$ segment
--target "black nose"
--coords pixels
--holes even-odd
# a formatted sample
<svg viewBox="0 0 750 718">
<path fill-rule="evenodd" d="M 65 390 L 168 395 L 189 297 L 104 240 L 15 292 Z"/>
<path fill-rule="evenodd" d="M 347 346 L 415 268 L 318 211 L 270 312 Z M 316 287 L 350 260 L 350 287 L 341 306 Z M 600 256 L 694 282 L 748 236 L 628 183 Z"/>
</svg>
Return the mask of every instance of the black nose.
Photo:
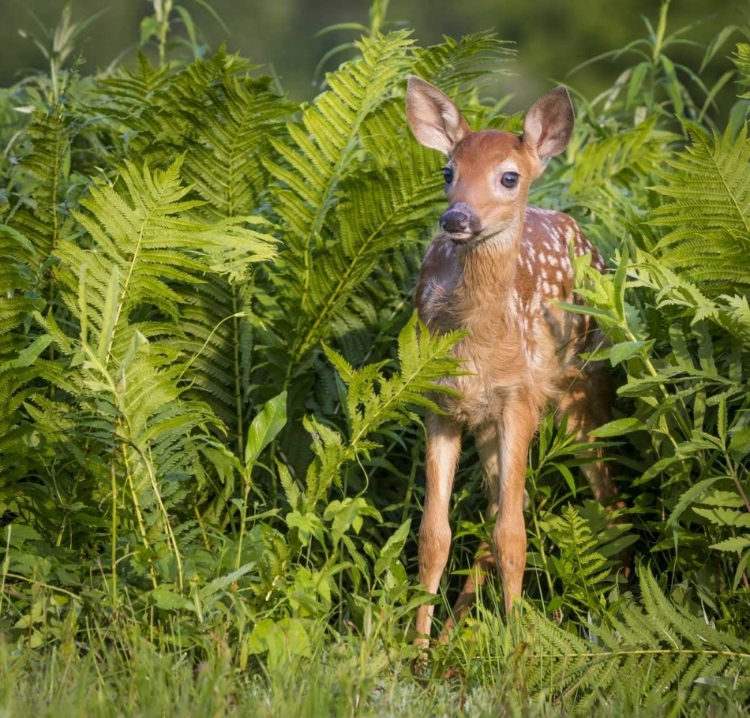
<svg viewBox="0 0 750 718">
<path fill-rule="evenodd" d="M 462 233 L 467 231 L 470 225 L 471 219 L 468 213 L 460 209 L 450 208 L 441 216 L 440 225 L 443 230 L 448 233 Z"/>
</svg>

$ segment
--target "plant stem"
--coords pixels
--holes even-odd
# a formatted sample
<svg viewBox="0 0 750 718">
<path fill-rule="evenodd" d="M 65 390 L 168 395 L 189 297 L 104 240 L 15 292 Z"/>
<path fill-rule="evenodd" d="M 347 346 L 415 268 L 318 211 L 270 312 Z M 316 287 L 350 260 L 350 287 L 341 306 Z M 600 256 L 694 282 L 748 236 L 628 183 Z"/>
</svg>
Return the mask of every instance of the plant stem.
<svg viewBox="0 0 750 718">
<path fill-rule="evenodd" d="M 170 27 L 169 19 L 172 11 L 173 4 L 173 0 L 154 0 L 157 20 L 160 24 L 159 35 L 159 63 L 160 67 L 164 65 L 166 60 L 166 52 L 167 38 Z"/>
<path fill-rule="evenodd" d="M 151 548 L 148 539 L 144 521 L 131 473 L 128 460 L 126 446 L 122 446 L 123 457 L 125 465 L 128 484 L 130 489 L 133 503 L 135 509 L 138 526 L 143 544 L 147 551 L 151 552 Z M 154 590 L 158 585 L 154 569 L 149 559 L 150 573 Z"/>
<path fill-rule="evenodd" d="M 117 505 L 118 495 L 114 460 L 110 460 L 111 478 L 112 508 L 111 537 L 111 544 L 112 598 L 111 596 L 113 610 L 117 611 L 117 512 Z"/>
<path fill-rule="evenodd" d="M 247 505 L 251 488 L 251 476 L 252 466 L 246 466 L 243 476 L 243 501 L 241 509 L 241 520 L 235 566 L 236 570 L 240 568 L 247 516 Z"/>
</svg>

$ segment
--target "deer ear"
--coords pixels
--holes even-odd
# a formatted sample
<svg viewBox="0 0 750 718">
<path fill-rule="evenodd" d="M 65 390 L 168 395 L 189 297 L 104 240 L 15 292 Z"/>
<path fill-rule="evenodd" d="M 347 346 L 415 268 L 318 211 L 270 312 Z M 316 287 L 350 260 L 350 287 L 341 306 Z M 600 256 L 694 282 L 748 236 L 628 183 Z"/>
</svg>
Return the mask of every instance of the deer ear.
<svg viewBox="0 0 750 718">
<path fill-rule="evenodd" d="M 522 142 L 534 151 L 542 164 L 546 164 L 550 158 L 559 154 L 564 151 L 571 137 L 575 120 L 573 106 L 566 87 L 558 86 L 538 100 L 531 108 L 525 118 Z"/>
<path fill-rule="evenodd" d="M 416 139 L 423 145 L 440 151 L 449 156 L 453 149 L 471 130 L 453 101 L 434 86 L 418 77 L 409 76 L 406 100 L 406 112 L 409 124 Z"/>
</svg>

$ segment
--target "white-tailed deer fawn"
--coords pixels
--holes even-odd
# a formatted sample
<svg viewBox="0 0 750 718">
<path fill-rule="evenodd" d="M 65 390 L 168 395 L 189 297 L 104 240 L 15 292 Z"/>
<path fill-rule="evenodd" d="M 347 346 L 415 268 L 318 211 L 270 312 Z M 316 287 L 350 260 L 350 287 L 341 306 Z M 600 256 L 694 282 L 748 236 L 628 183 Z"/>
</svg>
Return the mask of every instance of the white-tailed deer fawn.
<svg viewBox="0 0 750 718">
<path fill-rule="evenodd" d="M 500 570 L 507 613 L 521 594 L 526 558 L 526 536 L 523 516 L 527 451 L 545 408 L 552 407 L 558 420 L 567 414 L 569 427 L 584 441 L 589 430 L 608 421 L 611 396 L 608 380 L 600 364 L 583 362 L 578 355 L 599 345 L 601 334 L 588 316 L 563 311 L 548 300 L 580 301 L 573 293 L 574 274 L 570 256 L 571 243 L 577 255 L 591 253 L 593 266 L 605 272 L 603 258 L 568 215 L 527 206 L 528 187 L 542 172 L 549 159 L 566 149 L 574 124 L 573 107 L 566 88 L 558 87 L 537 101 L 527 114 L 521 136 L 501 131 L 472 131 L 452 100 L 424 80 L 411 76 L 405 104 L 408 120 L 417 141 L 448 156 L 444 170 L 449 206 L 440 221 L 442 232 L 429 246 L 422 265 L 415 297 L 418 314 L 431 331 L 466 330 L 468 334 L 454 348 L 468 374 L 444 379 L 461 397 L 442 395 L 436 400 L 445 414 L 427 413 L 426 497 L 419 535 L 419 582 L 435 594 L 448 559 L 451 537 L 448 515 L 455 470 L 459 458 L 463 424 L 475 433 L 489 493 L 489 516 L 496 515 L 491 554 L 480 555 L 453 611 L 458 618 L 472 602 L 477 581 L 483 582 L 484 571 L 494 564 Z M 583 467 L 596 498 L 607 505 L 617 492 L 604 461 Z M 417 644 L 425 647 L 429 640 L 433 606 L 421 606 L 416 618 Z"/>
</svg>

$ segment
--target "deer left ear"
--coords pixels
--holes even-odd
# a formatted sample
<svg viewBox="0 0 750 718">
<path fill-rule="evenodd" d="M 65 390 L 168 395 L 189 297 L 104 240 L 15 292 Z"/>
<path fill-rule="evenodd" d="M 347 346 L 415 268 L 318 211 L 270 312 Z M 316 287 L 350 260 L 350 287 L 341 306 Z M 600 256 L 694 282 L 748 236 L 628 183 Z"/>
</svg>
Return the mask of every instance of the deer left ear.
<svg viewBox="0 0 750 718">
<path fill-rule="evenodd" d="M 575 120 L 573 106 L 567 89 L 562 86 L 558 86 L 538 100 L 531 108 L 525 118 L 522 141 L 536 153 L 537 157 L 544 166 L 551 157 L 558 155 L 564 151 L 571 137 Z"/>
</svg>

